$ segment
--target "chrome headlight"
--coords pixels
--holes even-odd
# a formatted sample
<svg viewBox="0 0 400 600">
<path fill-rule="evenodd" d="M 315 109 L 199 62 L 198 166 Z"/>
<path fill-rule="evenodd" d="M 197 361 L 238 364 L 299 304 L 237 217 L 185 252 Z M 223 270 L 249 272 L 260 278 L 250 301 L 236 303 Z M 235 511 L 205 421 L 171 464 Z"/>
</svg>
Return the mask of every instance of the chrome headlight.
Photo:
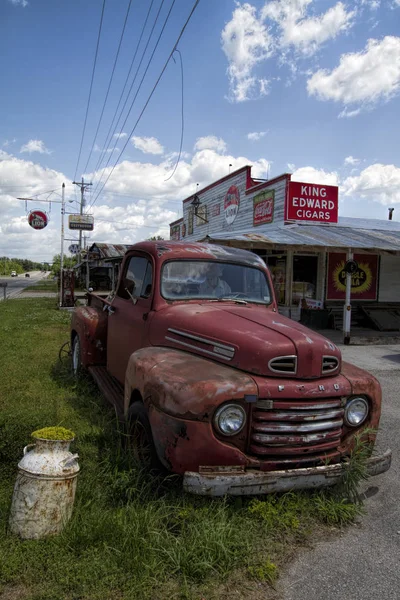
<svg viewBox="0 0 400 600">
<path fill-rule="evenodd" d="M 246 421 L 246 414 L 244 409 L 239 404 L 228 404 L 220 407 L 216 412 L 213 419 L 214 425 L 219 432 L 225 435 L 230 436 L 235 435 L 243 429 Z"/>
<path fill-rule="evenodd" d="M 356 427 L 362 424 L 366 419 L 368 415 L 369 411 L 369 407 L 368 403 L 366 399 L 362 397 L 356 397 L 349 400 L 346 405 L 344 413 L 344 418 L 347 425 L 352 427 Z"/>
</svg>

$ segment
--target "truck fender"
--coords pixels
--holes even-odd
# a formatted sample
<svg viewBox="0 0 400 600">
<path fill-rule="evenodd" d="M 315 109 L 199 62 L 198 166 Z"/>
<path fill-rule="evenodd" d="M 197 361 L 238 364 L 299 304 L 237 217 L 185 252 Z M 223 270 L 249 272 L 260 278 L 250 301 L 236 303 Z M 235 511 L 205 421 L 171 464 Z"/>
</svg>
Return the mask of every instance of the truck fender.
<svg viewBox="0 0 400 600">
<path fill-rule="evenodd" d="M 127 415 L 133 391 L 137 390 L 146 404 L 150 403 L 163 412 L 172 416 L 192 420 L 209 420 L 215 408 L 226 400 L 243 401 L 245 396 L 257 396 L 258 390 L 256 383 L 249 375 L 233 368 L 183 351 L 160 347 L 149 347 L 138 350 L 131 355 L 126 372 L 124 406 L 124 414 Z"/>
<path fill-rule="evenodd" d="M 108 313 L 89 306 L 83 306 L 75 309 L 72 317 L 71 330 L 71 345 L 72 347 L 74 337 L 78 334 L 81 345 L 81 358 L 82 366 L 86 368 L 92 365 L 101 365 L 106 364 L 107 330 L 108 320 Z"/>
</svg>

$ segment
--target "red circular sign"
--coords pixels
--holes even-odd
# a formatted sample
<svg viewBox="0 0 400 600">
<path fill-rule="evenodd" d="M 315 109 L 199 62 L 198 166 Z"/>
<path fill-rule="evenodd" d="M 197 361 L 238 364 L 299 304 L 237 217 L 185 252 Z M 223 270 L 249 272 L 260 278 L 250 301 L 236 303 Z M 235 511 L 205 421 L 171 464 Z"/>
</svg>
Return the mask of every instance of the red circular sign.
<svg viewBox="0 0 400 600">
<path fill-rule="evenodd" d="M 35 229 L 38 230 L 42 229 L 46 227 L 48 223 L 48 217 L 46 213 L 40 210 L 33 210 L 35 211 L 31 211 L 28 217 L 28 221 L 30 226 Z"/>
<path fill-rule="evenodd" d="M 239 210 L 240 196 L 239 190 L 238 190 L 237 186 L 233 185 L 228 189 L 224 201 L 224 206 L 225 218 L 228 224 L 233 223 Z"/>
</svg>

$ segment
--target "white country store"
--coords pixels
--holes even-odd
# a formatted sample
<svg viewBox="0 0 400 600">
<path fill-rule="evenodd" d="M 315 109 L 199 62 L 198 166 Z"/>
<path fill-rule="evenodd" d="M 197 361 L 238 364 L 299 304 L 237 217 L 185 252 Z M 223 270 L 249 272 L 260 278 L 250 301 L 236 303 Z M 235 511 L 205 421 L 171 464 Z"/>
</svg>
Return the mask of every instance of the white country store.
<svg viewBox="0 0 400 600">
<path fill-rule="evenodd" d="M 291 182 L 291 174 L 284 174 L 269 180 L 254 179 L 251 175 L 251 166 L 245 166 L 205 187 L 183 201 L 183 218 L 170 224 L 170 237 L 177 240 L 204 241 L 251 250 L 263 258 L 273 274 L 275 290 L 281 313 L 314 326 L 342 328 L 347 282 L 348 294 L 351 287 L 352 323 L 375 328 L 382 331 L 400 331 L 400 222 L 385 220 L 339 217 L 338 212 L 338 188 L 334 186 L 318 185 L 302 182 Z M 347 260 L 355 261 L 352 275 L 346 276 L 344 269 Z"/>
</svg>

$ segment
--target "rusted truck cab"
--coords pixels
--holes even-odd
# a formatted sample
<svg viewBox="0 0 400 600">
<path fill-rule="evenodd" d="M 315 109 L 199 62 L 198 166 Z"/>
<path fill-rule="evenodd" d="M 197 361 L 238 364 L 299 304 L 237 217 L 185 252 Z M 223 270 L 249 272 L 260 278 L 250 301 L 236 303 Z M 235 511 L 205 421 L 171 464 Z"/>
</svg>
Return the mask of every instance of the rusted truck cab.
<svg viewBox="0 0 400 600">
<path fill-rule="evenodd" d="M 126 418 L 143 426 L 155 457 L 169 471 L 182 475 L 184 488 L 192 493 L 215 495 L 242 495 L 328 486 L 339 480 L 343 464 L 353 449 L 356 435 L 364 434 L 373 447 L 381 410 L 381 391 L 379 383 L 371 374 L 342 361 L 340 350 L 328 339 L 279 314 L 269 271 L 263 261 L 251 252 L 208 244 L 161 241 L 137 243 L 124 255 L 116 290 L 106 298 L 90 293 L 87 306 L 75 308 L 72 320 L 71 337 L 74 370 L 87 369 L 106 396 Z M 387 471 L 392 456 L 389 450 L 368 460 L 368 472 L 373 475 Z"/>
</svg>

